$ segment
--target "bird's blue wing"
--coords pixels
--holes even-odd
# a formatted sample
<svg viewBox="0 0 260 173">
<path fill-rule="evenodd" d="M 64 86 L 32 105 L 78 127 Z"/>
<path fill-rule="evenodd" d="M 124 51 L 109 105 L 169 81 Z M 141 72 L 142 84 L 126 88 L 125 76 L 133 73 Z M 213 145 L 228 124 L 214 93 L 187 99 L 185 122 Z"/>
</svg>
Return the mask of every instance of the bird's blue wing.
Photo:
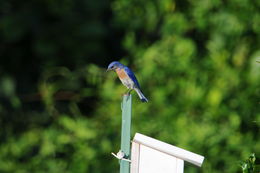
<svg viewBox="0 0 260 173">
<path fill-rule="evenodd" d="M 124 69 L 127 74 L 132 81 L 133 79 L 133 81 L 138 88 L 140 88 L 140 86 L 137 79 L 134 74 L 131 70 L 131 69 L 125 66 Z"/>
</svg>

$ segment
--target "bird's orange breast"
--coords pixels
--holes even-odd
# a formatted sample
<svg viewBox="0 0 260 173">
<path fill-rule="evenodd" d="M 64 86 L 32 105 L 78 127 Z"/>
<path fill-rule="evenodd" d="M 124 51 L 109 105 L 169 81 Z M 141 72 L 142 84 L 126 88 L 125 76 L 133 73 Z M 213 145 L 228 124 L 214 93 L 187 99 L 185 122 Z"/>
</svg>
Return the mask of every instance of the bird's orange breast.
<svg viewBox="0 0 260 173">
<path fill-rule="evenodd" d="M 116 69 L 116 72 L 118 76 L 120 79 L 124 79 L 128 77 L 128 76 L 124 70 L 122 69 Z"/>
</svg>

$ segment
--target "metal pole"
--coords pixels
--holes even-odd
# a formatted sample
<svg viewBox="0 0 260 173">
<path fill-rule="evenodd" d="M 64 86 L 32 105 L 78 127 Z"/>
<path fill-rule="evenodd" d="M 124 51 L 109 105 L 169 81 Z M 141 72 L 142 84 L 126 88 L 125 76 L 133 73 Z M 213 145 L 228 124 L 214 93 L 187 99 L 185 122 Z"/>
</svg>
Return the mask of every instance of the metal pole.
<svg viewBox="0 0 260 173">
<path fill-rule="evenodd" d="M 125 155 L 124 159 L 125 158 L 130 159 L 130 144 L 131 126 L 131 122 L 132 104 L 132 96 L 130 95 L 125 95 L 123 96 L 122 107 L 122 119 L 121 138 L 121 150 Z M 130 173 L 130 164 L 128 161 L 122 160 L 120 162 L 120 173 Z"/>
</svg>

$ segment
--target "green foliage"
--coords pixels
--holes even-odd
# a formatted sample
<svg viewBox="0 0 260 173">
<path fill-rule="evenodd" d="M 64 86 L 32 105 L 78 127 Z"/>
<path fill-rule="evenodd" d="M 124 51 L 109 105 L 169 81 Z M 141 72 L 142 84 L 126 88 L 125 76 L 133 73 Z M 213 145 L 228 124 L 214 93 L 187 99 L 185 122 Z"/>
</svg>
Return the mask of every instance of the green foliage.
<svg viewBox="0 0 260 173">
<path fill-rule="evenodd" d="M 1 156 L 0 171 L 3 172 L 70 172 L 85 172 L 86 170 L 90 170 L 98 151 L 95 150 L 95 145 L 98 142 L 92 140 L 97 138 L 97 134 L 90 123 L 84 119 L 80 118 L 74 119 L 63 116 L 58 119 L 56 124 L 45 129 L 43 128 L 35 128 L 23 133 L 19 138 L 11 137 L 5 142 L 6 143 L 1 145 Z"/>
<path fill-rule="evenodd" d="M 202 168 L 202 172 L 238 172 L 236 161 L 254 151 L 258 155 L 260 150 L 259 131 L 259 109 L 260 65 L 255 62 L 259 56 L 259 37 L 260 25 L 256 27 L 257 20 L 249 22 L 249 18 L 254 19 L 259 15 L 258 6 L 252 2 L 244 3 L 236 1 L 223 2 L 219 1 L 196 1 L 192 2 L 174 1 L 132 1 L 117 0 L 114 4 L 114 9 L 118 15 L 117 20 L 123 23 L 128 31 L 125 38 L 125 45 L 127 49 L 135 59 L 132 65 L 140 79 L 144 92 L 151 101 L 146 105 L 137 103 L 134 107 L 134 120 L 133 124 L 135 130 L 176 145 L 204 155 L 206 159 Z M 186 172 L 194 172 L 195 168 L 187 167 Z M 150 18 L 155 15 L 152 26 L 149 22 Z M 149 39 L 156 34 L 159 40 Z M 109 92 L 105 84 L 103 92 Z"/>
<path fill-rule="evenodd" d="M 216 0 L 188 1 L 172 0 L 154 1 L 137 0 L 91 1 L 44 1 L 12 2 L 7 0 L 0 3 L 1 18 L 0 23 L 1 50 L 0 77 L 0 127 L 0 172 L 20 173 L 31 172 L 92 172 L 117 172 L 119 168 L 118 161 L 111 156 L 110 152 L 117 152 L 120 146 L 121 112 L 121 95 L 127 90 L 121 84 L 114 73 L 105 73 L 105 66 L 116 57 L 133 69 L 149 102 L 142 104 L 133 91 L 132 135 L 138 132 L 205 156 L 205 161 L 201 169 L 187 164 L 184 171 L 188 173 L 199 172 L 240 172 L 238 162 L 254 152 L 257 158 L 260 154 L 259 126 L 260 118 L 259 100 L 260 96 L 260 64 L 258 63 L 260 55 L 260 5 L 259 1 L 237 0 L 224 1 Z M 250 168 L 249 164 L 254 160 L 250 159 L 242 164 L 245 169 Z"/>
<path fill-rule="evenodd" d="M 257 173 L 260 171 L 259 167 L 260 169 L 259 165 L 257 165 L 255 164 L 256 158 L 254 153 L 252 153 L 249 158 L 245 161 L 241 162 L 241 166 L 243 173 Z"/>
</svg>

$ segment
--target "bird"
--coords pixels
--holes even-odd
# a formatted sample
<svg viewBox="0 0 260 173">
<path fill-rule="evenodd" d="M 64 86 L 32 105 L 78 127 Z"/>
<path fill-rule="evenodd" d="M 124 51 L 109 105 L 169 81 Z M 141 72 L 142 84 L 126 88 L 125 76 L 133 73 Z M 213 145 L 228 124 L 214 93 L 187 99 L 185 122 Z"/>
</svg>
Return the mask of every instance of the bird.
<svg viewBox="0 0 260 173">
<path fill-rule="evenodd" d="M 111 70 L 116 72 L 123 85 L 127 87 L 127 94 L 131 94 L 129 93 L 133 90 L 135 90 L 139 97 L 142 102 L 148 102 L 148 100 L 144 95 L 141 90 L 140 86 L 137 79 L 131 69 L 117 61 L 112 61 L 108 66 L 107 71 L 111 71 Z"/>
</svg>

